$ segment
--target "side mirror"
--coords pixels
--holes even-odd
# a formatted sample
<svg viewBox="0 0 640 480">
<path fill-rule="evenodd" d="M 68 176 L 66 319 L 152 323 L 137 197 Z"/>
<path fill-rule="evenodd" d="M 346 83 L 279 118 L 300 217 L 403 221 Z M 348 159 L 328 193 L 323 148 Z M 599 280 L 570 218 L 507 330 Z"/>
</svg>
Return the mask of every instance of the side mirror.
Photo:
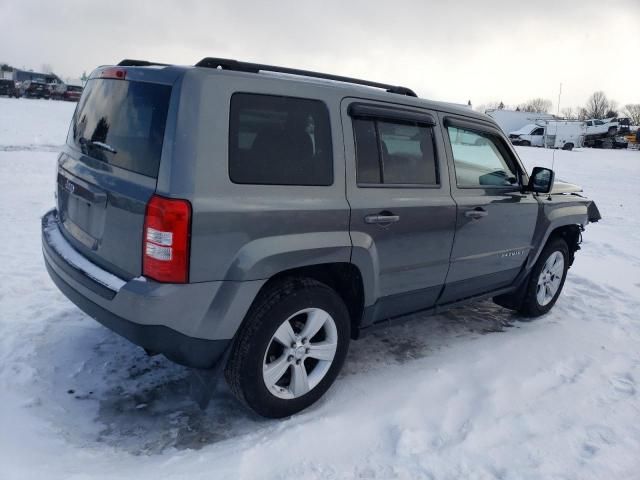
<svg viewBox="0 0 640 480">
<path fill-rule="evenodd" d="M 534 167 L 531 175 L 529 181 L 527 188 L 528 191 L 539 193 L 549 193 L 552 189 L 555 176 L 554 171 L 550 169 L 542 167 Z"/>
</svg>

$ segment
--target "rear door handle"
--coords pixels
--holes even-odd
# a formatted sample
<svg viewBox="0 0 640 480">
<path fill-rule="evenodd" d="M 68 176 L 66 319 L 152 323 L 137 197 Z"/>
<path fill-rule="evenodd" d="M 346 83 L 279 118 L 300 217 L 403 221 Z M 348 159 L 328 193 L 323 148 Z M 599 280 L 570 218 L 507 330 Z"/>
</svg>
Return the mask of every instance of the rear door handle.
<svg viewBox="0 0 640 480">
<path fill-rule="evenodd" d="M 388 224 L 398 222 L 400 218 L 399 215 L 395 215 L 386 212 L 382 212 L 378 214 L 368 215 L 364 217 L 365 223 L 370 224 Z"/>
<path fill-rule="evenodd" d="M 464 212 L 465 217 L 475 219 L 479 219 L 487 216 L 488 212 L 482 208 L 478 207 L 472 210 L 468 210 Z"/>
</svg>

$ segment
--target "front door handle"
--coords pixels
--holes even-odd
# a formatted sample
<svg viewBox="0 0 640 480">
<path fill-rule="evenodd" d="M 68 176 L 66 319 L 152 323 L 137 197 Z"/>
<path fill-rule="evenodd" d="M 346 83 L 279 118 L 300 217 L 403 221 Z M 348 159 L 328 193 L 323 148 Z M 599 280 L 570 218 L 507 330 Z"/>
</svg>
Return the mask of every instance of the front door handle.
<svg viewBox="0 0 640 480">
<path fill-rule="evenodd" d="M 370 224 L 383 224 L 381 225 L 388 224 L 398 222 L 400 218 L 399 215 L 395 215 L 390 212 L 381 212 L 378 214 L 374 214 L 365 216 L 364 219 L 365 223 Z"/>
<path fill-rule="evenodd" d="M 482 208 L 478 207 L 472 210 L 469 210 L 464 213 L 465 217 L 475 219 L 479 219 L 487 216 L 488 212 Z"/>
</svg>

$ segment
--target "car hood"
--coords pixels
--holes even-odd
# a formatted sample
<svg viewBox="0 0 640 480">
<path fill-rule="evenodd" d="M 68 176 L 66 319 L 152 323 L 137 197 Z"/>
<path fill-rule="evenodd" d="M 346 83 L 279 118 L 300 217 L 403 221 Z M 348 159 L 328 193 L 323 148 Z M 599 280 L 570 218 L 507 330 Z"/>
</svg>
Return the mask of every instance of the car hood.
<svg viewBox="0 0 640 480">
<path fill-rule="evenodd" d="M 570 183 L 560 180 L 555 180 L 552 189 L 550 193 L 553 194 L 565 194 L 581 192 L 584 190 L 578 185 Z"/>
<path fill-rule="evenodd" d="M 583 203 L 587 206 L 587 218 L 589 222 L 594 223 L 602 219 L 600 212 L 594 201 L 580 194 L 583 190 L 580 186 L 559 180 L 556 180 L 550 193 L 552 195 L 562 195 L 561 199 L 568 201 L 573 201 L 577 200 Z"/>
</svg>

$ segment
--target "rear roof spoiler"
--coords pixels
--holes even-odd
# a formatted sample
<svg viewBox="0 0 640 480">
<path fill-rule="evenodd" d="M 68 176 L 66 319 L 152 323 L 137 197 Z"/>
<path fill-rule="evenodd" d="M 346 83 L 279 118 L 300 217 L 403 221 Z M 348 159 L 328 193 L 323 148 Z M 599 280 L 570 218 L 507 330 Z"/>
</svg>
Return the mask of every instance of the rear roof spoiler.
<svg viewBox="0 0 640 480">
<path fill-rule="evenodd" d="M 169 64 L 154 62 L 147 61 L 143 60 L 127 59 L 123 59 L 122 61 L 117 64 L 117 66 L 170 66 Z"/>
</svg>

